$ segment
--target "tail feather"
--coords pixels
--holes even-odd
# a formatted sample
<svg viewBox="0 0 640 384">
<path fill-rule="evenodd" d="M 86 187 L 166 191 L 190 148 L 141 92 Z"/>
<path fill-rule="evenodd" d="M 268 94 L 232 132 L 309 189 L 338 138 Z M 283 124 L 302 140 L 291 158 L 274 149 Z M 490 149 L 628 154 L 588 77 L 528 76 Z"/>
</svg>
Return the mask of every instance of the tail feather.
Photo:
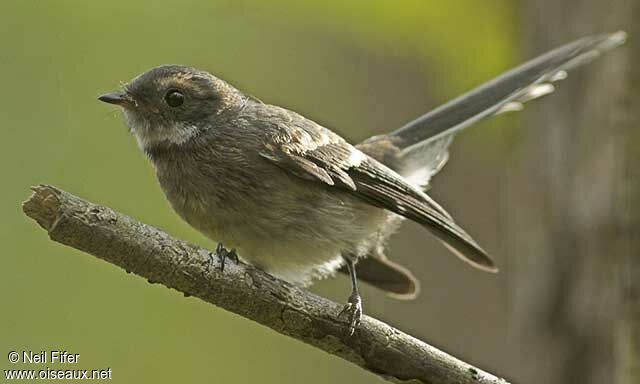
<svg viewBox="0 0 640 384">
<path fill-rule="evenodd" d="M 430 178 L 444 166 L 448 158 L 448 148 L 453 138 L 454 133 L 488 117 L 507 112 L 521 110 L 524 103 L 551 93 L 555 90 L 554 83 L 567 77 L 567 71 L 591 61 L 604 52 L 622 44 L 626 38 L 624 31 L 615 33 L 586 37 L 546 53 L 443 105 L 387 135 L 375 136 L 358 145 L 359 149 L 396 171 L 414 185 L 426 188 Z M 420 206 L 402 206 L 393 211 L 422 224 L 436 235 L 448 249 L 463 260 L 476 267 L 489 272 L 498 272 L 490 258 L 469 235 L 456 225 L 450 215 L 434 202 L 430 200 L 421 200 L 426 206 L 440 214 L 441 218 L 433 212 L 429 213 L 421 212 Z M 363 279 L 385 290 L 409 297 L 413 294 L 413 280 L 410 275 L 397 266 L 375 260 L 365 267 Z M 406 208 L 415 208 L 414 212 Z"/>
<path fill-rule="evenodd" d="M 421 171 L 429 177 L 436 173 L 443 164 L 435 161 L 446 157 L 447 148 L 451 140 L 452 134 L 481 120 L 504 112 L 521 110 L 524 103 L 554 92 L 555 86 L 551 84 L 567 77 L 567 71 L 592 61 L 603 53 L 624 43 L 626 36 L 625 32 L 620 31 L 615 33 L 585 37 L 544 54 L 492 80 L 414 120 L 386 136 L 398 150 L 396 161 L 398 171 L 406 177 L 417 174 Z"/>
<path fill-rule="evenodd" d="M 357 274 L 358 280 L 364 281 L 373 286 L 386 292 L 390 296 L 397 299 L 406 300 L 411 300 L 416 298 L 420 290 L 420 284 L 411 271 L 399 264 L 393 262 L 386 257 L 374 254 L 362 259 L 357 262 Z M 343 267 L 339 271 L 348 274 L 347 268 Z"/>
</svg>

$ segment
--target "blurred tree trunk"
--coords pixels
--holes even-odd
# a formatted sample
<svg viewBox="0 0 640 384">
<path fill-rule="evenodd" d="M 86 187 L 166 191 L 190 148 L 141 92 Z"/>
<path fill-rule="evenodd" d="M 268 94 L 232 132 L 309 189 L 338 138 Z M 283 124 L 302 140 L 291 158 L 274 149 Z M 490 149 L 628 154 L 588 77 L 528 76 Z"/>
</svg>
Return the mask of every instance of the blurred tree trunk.
<svg viewBox="0 0 640 384">
<path fill-rule="evenodd" d="M 528 357 L 526 366 L 521 366 L 523 382 L 600 384 L 614 382 L 619 361 L 616 355 L 622 301 L 620 272 L 626 269 L 624 255 L 638 254 L 638 239 L 633 250 L 624 244 L 623 228 L 638 220 L 637 212 L 626 211 L 636 215 L 625 222 L 625 186 L 632 175 L 625 171 L 625 146 L 640 137 L 631 130 L 631 124 L 620 124 L 625 87 L 625 54 L 615 52 L 574 73 L 558 85 L 556 94 L 531 107 L 526 115 L 524 138 L 518 161 L 512 166 L 511 185 L 507 188 L 506 211 L 510 237 L 509 253 L 513 261 L 515 298 L 513 308 L 518 326 L 513 333 Z M 522 2 L 527 56 L 542 52 L 583 35 L 615 31 L 628 25 L 630 2 L 621 0 L 606 1 L 596 0 L 527 0 Z M 636 88 L 636 101 L 640 95 Z"/>
<path fill-rule="evenodd" d="M 625 166 L 623 199 L 624 203 L 623 222 L 624 238 L 623 259 L 620 271 L 621 289 L 621 314 L 618 324 L 616 357 L 618 357 L 617 382 L 621 384 L 631 384 L 640 383 L 640 213 L 638 209 L 640 205 L 640 152 L 638 148 L 640 140 L 640 25 L 637 21 L 640 16 L 640 0 L 634 0 L 631 5 L 630 20 L 636 19 L 636 23 L 628 23 L 630 37 L 626 69 L 627 73 L 626 77 L 623 110 L 621 121 L 625 143 Z"/>
</svg>

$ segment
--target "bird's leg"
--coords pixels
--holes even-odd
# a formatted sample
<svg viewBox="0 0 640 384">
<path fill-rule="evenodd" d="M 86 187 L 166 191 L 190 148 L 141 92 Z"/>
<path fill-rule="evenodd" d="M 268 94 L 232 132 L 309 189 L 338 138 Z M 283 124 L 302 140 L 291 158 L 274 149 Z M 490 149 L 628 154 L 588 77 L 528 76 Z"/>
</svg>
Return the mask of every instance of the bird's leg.
<svg viewBox="0 0 640 384">
<path fill-rule="evenodd" d="M 226 259 L 228 258 L 235 262 L 235 264 L 239 264 L 239 259 L 235 248 L 231 249 L 230 251 L 225 248 L 223 244 L 219 242 L 216 248 L 215 253 L 217 255 L 220 262 L 220 271 L 223 273 Z M 210 263 L 212 263 L 212 257 L 210 257 Z"/>
<path fill-rule="evenodd" d="M 347 266 L 351 280 L 352 286 L 352 291 L 347 301 L 347 302 L 338 315 L 339 318 L 346 314 L 349 323 L 348 333 L 351 337 L 360 323 L 362 315 L 362 300 L 358 290 L 355 268 L 356 262 L 353 258 L 343 256 Z"/>
</svg>

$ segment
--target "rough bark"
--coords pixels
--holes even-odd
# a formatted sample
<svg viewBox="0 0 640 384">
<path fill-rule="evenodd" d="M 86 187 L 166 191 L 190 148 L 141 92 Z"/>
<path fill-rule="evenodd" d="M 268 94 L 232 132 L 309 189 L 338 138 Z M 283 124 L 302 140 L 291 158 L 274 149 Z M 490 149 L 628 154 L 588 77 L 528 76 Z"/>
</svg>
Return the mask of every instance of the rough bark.
<svg viewBox="0 0 640 384">
<path fill-rule="evenodd" d="M 501 383 L 505 381 L 455 358 L 378 320 L 365 316 L 354 336 L 347 336 L 345 323 L 336 316 L 340 309 L 340 305 L 279 280 L 262 271 L 245 264 L 227 261 L 223 272 L 217 257 L 204 249 L 173 238 L 164 232 L 116 212 L 109 208 L 88 202 L 52 186 L 42 185 L 33 188 L 34 193 L 23 205 L 24 212 L 46 230 L 52 240 L 84 251 L 147 279 L 201 299 L 269 327 L 278 332 L 304 342 L 335 355 L 394 382 L 410 381 L 430 384 Z"/>
</svg>

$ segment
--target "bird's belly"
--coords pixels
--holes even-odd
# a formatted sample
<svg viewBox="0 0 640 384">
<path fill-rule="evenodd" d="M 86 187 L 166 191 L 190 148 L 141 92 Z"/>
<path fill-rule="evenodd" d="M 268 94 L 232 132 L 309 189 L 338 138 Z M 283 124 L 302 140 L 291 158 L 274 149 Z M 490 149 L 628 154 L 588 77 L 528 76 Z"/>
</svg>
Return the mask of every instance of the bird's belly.
<svg viewBox="0 0 640 384">
<path fill-rule="evenodd" d="M 315 241 L 301 241 L 290 236 L 281 237 L 276 235 L 269 239 L 257 239 L 249 235 L 245 237 L 244 231 L 238 231 L 238 236 L 236 236 L 238 253 L 242 259 L 253 265 L 270 273 L 275 276 L 295 284 L 305 286 L 309 284 L 314 280 L 332 276 L 344 262 L 341 254 L 342 250 L 337 246 Z"/>
<path fill-rule="evenodd" d="M 337 191 L 325 191 L 318 188 L 294 185 L 285 191 L 274 189 L 269 193 L 253 194 L 243 198 L 243 194 L 237 194 L 222 205 L 219 200 L 186 199 L 179 206 L 173 204 L 175 209 L 188 223 L 213 240 L 222 242 L 227 248 L 236 248 L 241 259 L 287 281 L 300 285 L 309 285 L 313 280 L 332 276 L 343 263 L 342 255 L 365 256 L 378 240 L 377 232 L 387 218 L 389 213 L 361 202 L 348 194 Z"/>
</svg>

